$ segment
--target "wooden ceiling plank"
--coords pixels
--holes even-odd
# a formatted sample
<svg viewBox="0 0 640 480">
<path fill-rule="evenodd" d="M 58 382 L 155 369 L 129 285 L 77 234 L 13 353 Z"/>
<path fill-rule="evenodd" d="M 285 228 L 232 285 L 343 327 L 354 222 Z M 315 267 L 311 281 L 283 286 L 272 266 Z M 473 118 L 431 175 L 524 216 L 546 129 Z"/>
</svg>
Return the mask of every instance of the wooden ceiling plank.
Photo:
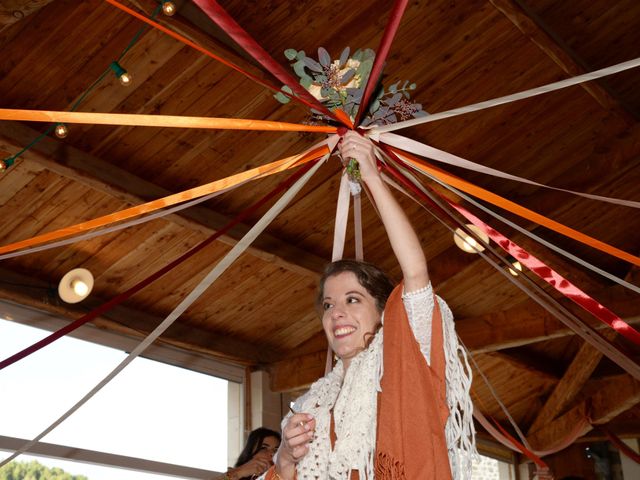
<svg viewBox="0 0 640 480">
<path fill-rule="evenodd" d="M 628 375 L 621 375 L 608 382 L 607 387 L 581 402 L 566 413 L 546 425 L 527 437 L 534 449 L 545 449 L 568 436 L 579 422 L 588 417 L 591 423 L 586 431 L 590 431 L 594 425 L 605 424 L 621 413 L 640 403 L 640 384 Z"/>
<path fill-rule="evenodd" d="M 24 18 L 36 12 L 54 0 L 3 0 L 0 10 L 0 25 L 4 26 L 11 25 L 20 21 Z"/>
<path fill-rule="evenodd" d="M 35 162 L 53 172 L 107 194 L 119 200 L 134 204 L 165 196 L 171 192 L 122 170 L 116 166 L 49 138 L 46 138 L 24 154 L 25 160 Z M 250 254 L 303 275 L 318 278 L 327 261 L 315 256 L 293 245 L 288 244 L 267 234 L 262 234 L 249 249 Z M 176 214 L 170 215 L 165 218 L 184 227 L 202 232 L 209 235 L 229 222 L 229 218 L 205 207 L 193 207 Z M 14 153 L 38 134 L 32 130 L 19 124 L 10 122 L 1 122 L 0 127 L 0 146 Z M 232 246 L 249 230 L 249 226 L 240 224 L 230 230 L 228 234 L 220 237 L 220 241 Z"/>
<path fill-rule="evenodd" d="M 171 326 L 158 341 L 210 355 L 216 358 L 224 359 L 244 364 L 257 364 L 275 361 L 274 355 L 267 350 L 257 345 L 213 332 L 182 324 L 178 321 Z M 55 292 L 51 292 L 51 285 L 33 277 L 20 274 L 5 268 L 0 268 L 0 298 L 45 311 L 70 320 L 79 318 L 86 313 L 87 309 L 92 309 L 102 304 L 103 300 L 92 294 L 79 305 L 66 304 L 59 300 Z M 129 335 L 133 335 L 142 339 L 162 322 L 162 318 L 120 304 L 92 322 L 95 326 Z"/>
<path fill-rule="evenodd" d="M 547 55 L 565 72 L 571 76 L 578 76 L 590 71 L 585 62 L 549 28 L 545 25 L 543 21 L 520 0 L 490 0 L 491 4 L 513 23 L 518 29 Z M 623 104 L 616 98 L 615 94 L 600 82 L 596 81 L 580 84 L 602 107 L 615 113 L 626 121 L 629 126 L 637 122 L 640 117 L 636 112 L 631 111 L 629 106 Z"/>
<path fill-rule="evenodd" d="M 573 400 L 576 395 L 582 388 L 598 365 L 603 355 L 600 351 L 596 349 L 589 344 L 584 342 L 563 376 L 554 389 L 528 430 L 528 434 L 534 433 L 545 425 L 551 422 Z M 605 338 L 612 341 L 616 336 L 616 332 L 612 330 L 607 330 L 602 333 Z"/>
<path fill-rule="evenodd" d="M 317 352 L 281 361 L 271 365 L 267 369 L 269 373 L 270 381 L 270 389 L 274 392 L 284 392 L 298 390 L 303 388 L 307 388 L 315 381 L 324 375 L 326 359 L 326 350 L 323 352 Z"/>
</svg>

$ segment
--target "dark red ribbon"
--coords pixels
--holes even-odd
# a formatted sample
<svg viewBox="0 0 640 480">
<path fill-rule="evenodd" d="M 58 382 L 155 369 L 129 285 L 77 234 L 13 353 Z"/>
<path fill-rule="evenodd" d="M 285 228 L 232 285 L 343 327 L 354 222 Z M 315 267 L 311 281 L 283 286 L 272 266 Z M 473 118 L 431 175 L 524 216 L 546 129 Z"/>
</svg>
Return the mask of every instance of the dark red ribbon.
<svg viewBox="0 0 640 480">
<path fill-rule="evenodd" d="M 166 274 L 213 242 L 262 206 L 280 192 L 287 188 L 298 179 L 315 164 L 317 160 L 304 165 L 274 189 L 242 212 L 223 227 L 199 244 L 175 260 L 119 295 L 97 307 L 80 318 L 72 322 L 41 340 L 0 362 L 0 371 L 27 356 L 37 351 L 71 332 L 128 299 L 136 293 Z"/>
<path fill-rule="evenodd" d="M 291 88 L 291 90 L 298 95 L 293 97 L 311 108 L 321 112 L 342 123 L 342 122 L 334 113 L 329 110 L 310 94 L 307 90 L 302 87 L 294 77 L 270 56 L 268 52 L 257 43 L 215 0 L 194 0 L 195 4 L 230 37 L 240 46 L 273 75 L 285 85 Z"/>
<path fill-rule="evenodd" d="M 526 447 L 520 442 L 506 431 L 498 421 L 493 418 L 494 417 L 489 416 L 489 417 L 504 436 L 520 451 L 535 463 L 539 467 L 545 469 L 549 469 L 548 465 L 538 456 Z"/>
<path fill-rule="evenodd" d="M 369 102 L 378 82 L 381 74 L 392 43 L 409 0 L 396 0 L 393 7 L 379 46 L 363 95 L 354 123 L 355 125 L 359 125 L 359 121 L 367 111 Z"/>
<path fill-rule="evenodd" d="M 462 206 L 435 192 L 441 198 L 454 208 L 472 223 L 482 230 L 504 250 L 524 265 L 535 274 L 582 308 L 636 344 L 640 345 L 640 333 L 614 313 L 591 297 L 543 262 L 476 217 Z M 421 198 L 430 201 L 426 195 L 410 182 L 402 177 L 404 184 Z M 385 145 L 379 145 L 391 158 L 403 165 L 407 165 Z"/>
</svg>

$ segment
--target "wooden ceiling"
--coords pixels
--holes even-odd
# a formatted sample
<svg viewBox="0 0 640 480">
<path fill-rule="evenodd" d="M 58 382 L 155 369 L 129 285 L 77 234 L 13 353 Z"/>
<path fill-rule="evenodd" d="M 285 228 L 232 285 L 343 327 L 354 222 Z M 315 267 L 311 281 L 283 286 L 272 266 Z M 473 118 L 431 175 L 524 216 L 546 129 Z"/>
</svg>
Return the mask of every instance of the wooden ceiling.
<svg viewBox="0 0 640 480">
<path fill-rule="evenodd" d="M 640 57 L 640 5 L 637 1 L 547 0 L 410 1 L 385 67 L 385 83 L 408 79 L 419 85 L 413 96 L 433 113 L 501 96 Z M 452 307 L 460 336 L 510 412 L 538 448 L 562 436 L 588 404 L 597 405 L 591 417 L 622 435 L 640 435 L 638 384 L 482 260 L 455 247 L 450 232 L 414 203 L 401 199 L 420 234 L 436 290 Z M 276 133 L 72 125 L 65 140 L 49 135 L 27 150 L 0 178 L 0 244 L 6 244 L 112 212 L 298 153 L 323 138 L 320 134 Z M 258 240 L 164 335 L 161 341 L 212 356 L 271 371 L 274 390 L 301 388 L 323 370 L 326 346 L 313 302 L 318 276 L 331 254 L 339 162 L 328 162 Z M 486 166 L 558 187 L 637 201 L 640 178 L 640 77 L 637 69 L 539 97 L 408 129 L 403 134 Z M 69 320 L 126 290 L 203 240 L 287 177 L 283 173 L 242 186 L 199 206 L 114 233 L 43 252 L 1 261 L 0 298 L 60 314 Z M 69 110 L 128 45 L 142 24 L 101 0 L 4 1 L 0 15 L 0 108 Z M 309 112 L 293 104 L 280 105 L 270 91 L 157 30 L 147 29 L 119 62 L 134 75 L 133 84 L 125 89 L 109 74 L 84 96 L 76 110 L 243 118 L 304 122 Z M 233 0 L 219 3 L 285 67 L 284 49 L 294 48 L 312 52 L 322 45 L 335 56 L 345 47 L 376 49 L 392 2 L 364 0 L 356 3 L 324 0 L 248 2 Z M 633 210 L 450 167 L 443 167 L 469 181 L 634 255 L 640 254 L 640 216 Z M 137 335 L 149 333 L 262 215 L 264 208 L 183 265 L 96 321 L 101 328 Z M 640 323 L 639 296 L 584 269 L 493 220 L 487 220 L 629 322 Z M 248 70 L 266 76 L 190 2 L 178 2 L 178 15 L 157 20 Z M 639 284 L 640 274 L 627 263 L 506 213 L 500 212 L 541 237 L 618 276 Z M 97 279 L 90 299 L 76 308 L 42 292 L 75 266 L 89 268 Z M 365 258 L 384 267 L 397 280 L 399 272 L 378 219 L 365 200 L 363 210 Z M 0 159 L 15 153 L 34 140 L 47 126 L 4 121 L 0 123 Z M 477 373 L 473 393 L 478 407 L 502 421 L 507 419 Z M 637 361 L 639 349 L 629 342 L 609 337 Z M 547 288 L 564 305 L 593 326 L 598 323 Z M 158 3 L 140 0 L 126 4 L 149 14 Z M 349 233 L 346 256 L 353 255 L 353 236 Z"/>
</svg>

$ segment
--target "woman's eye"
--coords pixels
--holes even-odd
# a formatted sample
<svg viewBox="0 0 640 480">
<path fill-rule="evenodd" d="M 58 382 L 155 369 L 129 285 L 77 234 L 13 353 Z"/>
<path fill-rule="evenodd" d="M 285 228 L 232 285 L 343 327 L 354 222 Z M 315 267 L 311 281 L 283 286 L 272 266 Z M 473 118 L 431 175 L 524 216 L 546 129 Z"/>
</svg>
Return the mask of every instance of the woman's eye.
<svg viewBox="0 0 640 480">
<path fill-rule="evenodd" d="M 358 298 L 354 297 L 348 297 L 347 299 L 347 303 L 358 303 Z"/>
<path fill-rule="evenodd" d="M 325 303 L 327 302 L 323 303 L 323 310 L 325 310 L 325 311 L 329 309 L 332 305 L 329 303 Z"/>
</svg>

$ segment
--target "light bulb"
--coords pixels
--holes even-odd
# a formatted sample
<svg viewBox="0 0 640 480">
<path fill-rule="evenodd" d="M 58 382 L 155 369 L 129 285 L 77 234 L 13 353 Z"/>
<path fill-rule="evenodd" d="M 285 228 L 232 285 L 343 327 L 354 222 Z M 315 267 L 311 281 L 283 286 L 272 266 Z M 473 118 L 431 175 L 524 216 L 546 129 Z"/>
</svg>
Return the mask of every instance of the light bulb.
<svg viewBox="0 0 640 480">
<path fill-rule="evenodd" d="M 457 228 L 454 233 L 454 241 L 457 246 L 464 251 L 470 253 L 477 253 L 482 251 L 485 249 L 482 244 L 468 234 L 461 228 Z M 472 224 L 465 226 L 470 230 L 485 243 L 489 243 L 489 237 L 478 227 Z"/>
<path fill-rule="evenodd" d="M 86 296 L 89 291 L 89 287 L 88 286 L 83 280 L 79 279 L 75 279 L 71 282 L 71 286 L 73 290 L 77 295 L 82 297 Z"/>
<path fill-rule="evenodd" d="M 2 173 L 7 170 L 8 166 L 5 160 L 0 160 L 0 173 Z"/>
<path fill-rule="evenodd" d="M 516 260 L 514 260 L 511 264 L 513 268 L 508 268 L 509 273 L 514 276 L 518 276 L 518 272 L 522 272 L 523 268 L 520 262 Z"/>
<path fill-rule="evenodd" d="M 61 123 L 57 124 L 54 130 L 55 135 L 59 138 L 63 138 L 67 137 L 68 133 L 68 129 L 66 125 Z"/>
<path fill-rule="evenodd" d="M 173 16 L 176 12 L 176 7 L 174 3 L 172 1 L 164 0 L 162 6 L 163 13 L 167 16 Z"/>
<path fill-rule="evenodd" d="M 132 83 L 133 79 L 132 75 L 128 72 L 126 71 L 119 76 L 119 80 L 120 84 L 124 86 L 128 86 Z"/>
</svg>

